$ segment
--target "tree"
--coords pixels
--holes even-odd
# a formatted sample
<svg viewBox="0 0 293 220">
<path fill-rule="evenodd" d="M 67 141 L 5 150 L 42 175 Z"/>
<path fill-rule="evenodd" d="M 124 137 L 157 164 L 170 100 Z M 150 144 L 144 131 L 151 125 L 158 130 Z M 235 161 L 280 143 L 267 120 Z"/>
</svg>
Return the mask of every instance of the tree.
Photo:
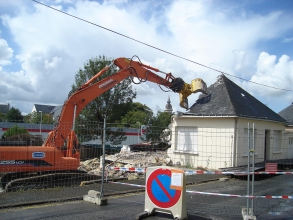
<svg viewBox="0 0 293 220">
<path fill-rule="evenodd" d="M 7 112 L 6 116 L 5 116 L 7 121 L 10 122 L 23 122 L 23 116 L 21 114 L 20 110 L 13 107 Z"/>
<path fill-rule="evenodd" d="M 25 118 L 23 119 L 25 123 L 33 123 L 38 124 L 36 123 L 48 124 L 52 124 L 53 122 L 53 118 L 51 114 L 46 114 L 39 112 L 35 112 L 35 111 L 31 113 L 23 117 Z"/>
<path fill-rule="evenodd" d="M 116 114 L 119 114 L 119 111 L 115 111 L 122 106 L 131 103 L 134 98 L 136 98 L 136 92 L 133 92 L 131 84 L 131 80 L 132 79 L 128 78 L 123 80 L 115 86 L 108 90 L 98 97 L 89 103 L 83 110 L 80 115 L 84 120 L 91 121 L 103 122 L 103 117 L 106 117 L 108 123 L 114 123 L 113 119 Z M 84 68 L 79 70 L 75 77 L 75 84 L 72 85 L 72 89 L 69 96 L 90 79 L 106 66 L 110 64 L 112 59 L 110 59 L 104 56 L 99 56 L 98 58 L 90 59 L 84 66 Z M 99 81 L 117 72 L 117 70 L 113 65 L 109 70 L 96 79 Z"/>
<path fill-rule="evenodd" d="M 4 121 L 5 119 L 5 115 L 4 114 L 0 112 L 0 121 Z"/>
<path fill-rule="evenodd" d="M 101 129 L 104 127 L 99 123 L 103 123 L 103 119 L 105 116 L 107 120 L 106 123 L 112 123 L 120 121 L 122 107 L 127 106 L 131 103 L 134 98 L 136 98 L 136 93 L 132 91 L 131 80 L 132 79 L 128 78 L 122 81 L 112 88 L 108 90 L 98 97 L 89 103 L 81 112 L 77 121 L 77 126 L 82 127 L 82 124 L 91 124 L 96 123 L 98 129 L 96 132 L 102 136 Z M 79 70 L 75 76 L 75 84 L 72 85 L 72 89 L 69 96 L 75 92 L 81 86 L 85 83 L 100 71 L 106 66 L 110 64 L 112 59 L 110 59 L 104 56 L 100 56 L 90 60 L 85 64 L 83 69 L 79 69 Z M 96 79 L 99 81 L 117 72 L 117 68 L 111 66 L 109 70 Z M 117 142 L 113 136 L 110 137 L 111 141 L 116 143 Z M 118 139 L 122 140 L 120 132 L 117 136 Z M 79 134 L 79 136 L 83 136 L 87 134 Z"/>
<path fill-rule="evenodd" d="M 168 126 L 171 122 L 171 116 L 173 116 L 169 113 L 165 112 L 160 112 L 160 110 L 157 114 L 157 116 L 153 118 L 153 122 L 151 123 L 154 123 L 160 126 L 164 127 L 168 127 Z"/>
<path fill-rule="evenodd" d="M 20 127 L 16 125 L 14 125 L 14 126 L 6 130 L 3 135 L 2 138 L 4 137 L 6 138 L 16 135 L 23 134 L 27 134 L 28 132 L 24 127 Z"/>
<path fill-rule="evenodd" d="M 124 124 L 129 124 L 131 128 L 132 127 L 137 127 L 139 123 L 139 125 L 147 125 L 151 119 L 153 115 L 153 113 L 151 109 L 145 105 L 142 104 L 138 102 L 134 102 L 136 103 L 132 103 L 128 112 L 121 118 L 121 122 Z"/>
<path fill-rule="evenodd" d="M 31 120 L 32 115 L 30 112 L 30 114 L 23 116 L 23 119 L 24 123 L 32 123 Z"/>
<path fill-rule="evenodd" d="M 152 143 L 159 142 L 163 142 L 167 143 L 169 140 L 170 130 L 169 132 L 168 126 L 171 122 L 171 114 L 166 112 L 159 112 L 161 111 L 157 112 L 157 115 L 152 117 L 148 126 L 145 138 L 146 141 L 151 141 Z"/>
</svg>

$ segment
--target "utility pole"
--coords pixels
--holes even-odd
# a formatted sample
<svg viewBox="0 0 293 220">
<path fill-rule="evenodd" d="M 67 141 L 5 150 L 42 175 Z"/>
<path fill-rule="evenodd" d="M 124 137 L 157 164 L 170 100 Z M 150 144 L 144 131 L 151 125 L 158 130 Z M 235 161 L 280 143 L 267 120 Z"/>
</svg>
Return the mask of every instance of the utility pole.
<svg viewBox="0 0 293 220">
<path fill-rule="evenodd" d="M 42 119 L 42 111 L 39 111 L 41 114 L 40 127 L 40 134 L 41 136 L 41 131 Z"/>
<path fill-rule="evenodd" d="M 140 128 L 140 122 L 137 122 L 139 126 L 138 129 L 138 142 L 139 144 L 139 140 Z"/>
</svg>

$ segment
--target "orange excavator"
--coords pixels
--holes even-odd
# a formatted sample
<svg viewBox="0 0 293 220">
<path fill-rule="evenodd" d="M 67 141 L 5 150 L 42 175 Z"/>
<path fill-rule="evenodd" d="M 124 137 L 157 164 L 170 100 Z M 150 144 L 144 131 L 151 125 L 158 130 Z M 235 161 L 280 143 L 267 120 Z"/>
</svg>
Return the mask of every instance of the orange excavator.
<svg viewBox="0 0 293 220">
<path fill-rule="evenodd" d="M 191 84 L 187 84 L 180 78 L 176 78 L 170 73 L 165 73 L 156 68 L 143 64 L 140 60 L 136 61 L 126 58 L 116 58 L 110 66 L 105 67 L 81 87 L 65 101 L 58 123 L 53 130 L 48 135 L 42 146 L 0 146 L 0 173 L 7 173 L 1 179 L 2 188 L 4 188 L 21 179 L 24 181 L 33 178 L 39 178 L 50 175 L 60 175 L 60 173 L 75 173 L 80 165 L 80 153 L 78 147 L 78 138 L 74 131 L 76 118 L 85 106 L 94 99 L 113 87 L 127 77 L 136 77 L 142 82 L 147 81 L 155 83 L 160 86 L 164 86 L 180 95 L 180 106 L 188 110 L 188 105 L 187 98 L 190 94 L 198 92 L 206 93 L 207 89 L 205 82 L 199 78 L 192 80 Z M 113 65 L 116 65 L 121 70 L 99 81 L 96 80 Z M 164 78 L 159 76 L 155 72 L 165 74 Z M 31 176 L 32 172 L 35 175 Z"/>
</svg>

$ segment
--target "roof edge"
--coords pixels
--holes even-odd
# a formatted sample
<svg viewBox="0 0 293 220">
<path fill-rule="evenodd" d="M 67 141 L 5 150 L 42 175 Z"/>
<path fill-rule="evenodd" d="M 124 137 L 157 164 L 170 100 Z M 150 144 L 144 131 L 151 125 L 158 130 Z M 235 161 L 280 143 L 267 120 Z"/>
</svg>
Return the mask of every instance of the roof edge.
<svg viewBox="0 0 293 220">
<path fill-rule="evenodd" d="M 182 116 L 199 117 L 209 117 L 222 118 L 226 117 L 231 118 L 242 118 L 258 120 L 266 121 L 271 122 L 276 122 L 281 123 L 285 125 L 287 124 L 286 121 L 279 121 L 267 119 L 266 117 L 256 117 L 244 115 L 236 115 L 223 114 L 219 115 L 213 114 L 215 115 L 209 114 L 201 114 L 189 113 L 177 112 L 177 115 Z"/>
</svg>

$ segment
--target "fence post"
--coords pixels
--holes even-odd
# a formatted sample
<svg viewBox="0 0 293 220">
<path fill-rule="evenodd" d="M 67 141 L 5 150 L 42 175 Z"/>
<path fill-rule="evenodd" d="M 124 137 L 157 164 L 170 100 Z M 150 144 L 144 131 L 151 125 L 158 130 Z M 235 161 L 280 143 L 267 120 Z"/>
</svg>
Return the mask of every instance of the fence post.
<svg viewBox="0 0 293 220">
<path fill-rule="evenodd" d="M 250 125 L 248 121 L 248 167 L 247 182 L 247 195 L 248 197 L 250 193 Z M 249 199 L 247 196 L 247 213 L 249 212 Z"/>
<path fill-rule="evenodd" d="M 255 145 L 254 141 L 255 143 L 255 138 L 254 134 L 255 130 L 254 124 L 253 122 L 252 138 L 252 154 L 253 152 L 252 159 L 252 166 L 253 170 L 252 179 L 252 188 L 251 192 L 252 196 L 251 207 L 251 214 L 253 217 L 254 201 L 254 197 L 253 199 L 254 193 L 254 189 L 255 173 L 254 175 L 255 171 Z"/>
<path fill-rule="evenodd" d="M 103 198 L 104 184 L 105 168 L 105 151 L 106 135 L 106 116 L 104 116 L 103 134 L 102 147 L 103 147 L 102 166 L 102 180 L 101 184 L 100 195 L 99 199 L 97 203 L 99 205 L 107 205 L 107 199 Z"/>
<path fill-rule="evenodd" d="M 95 190 L 89 190 L 87 195 L 84 195 L 83 198 L 84 201 L 96 204 L 101 206 L 106 205 L 107 205 L 107 199 L 105 198 L 103 198 L 104 185 L 105 167 L 105 149 L 106 131 L 106 116 L 104 116 L 103 136 L 102 144 L 103 152 L 103 158 L 100 162 L 102 165 L 102 174 L 101 187 L 100 192 Z"/>
<path fill-rule="evenodd" d="M 254 162 L 255 164 L 254 157 L 254 124 L 253 122 L 252 137 L 252 141 L 253 145 L 251 150 L 250 147 L 250 125 L 248 121 L 248 161 L 247 184 L 247 207 L 242 209 L 242 216 L 244 220 L 256 220 L 256 218 L 253 214 L 253 199 L 252 197 L 251 208 L 250 207 L 250 167 L 250 153 L 253 153 L 252 166 L 252 191 L 251 189 L 252 196 L 253 198 L 254 190 L 254 173 L 255 169 Z"/>
</svg>

